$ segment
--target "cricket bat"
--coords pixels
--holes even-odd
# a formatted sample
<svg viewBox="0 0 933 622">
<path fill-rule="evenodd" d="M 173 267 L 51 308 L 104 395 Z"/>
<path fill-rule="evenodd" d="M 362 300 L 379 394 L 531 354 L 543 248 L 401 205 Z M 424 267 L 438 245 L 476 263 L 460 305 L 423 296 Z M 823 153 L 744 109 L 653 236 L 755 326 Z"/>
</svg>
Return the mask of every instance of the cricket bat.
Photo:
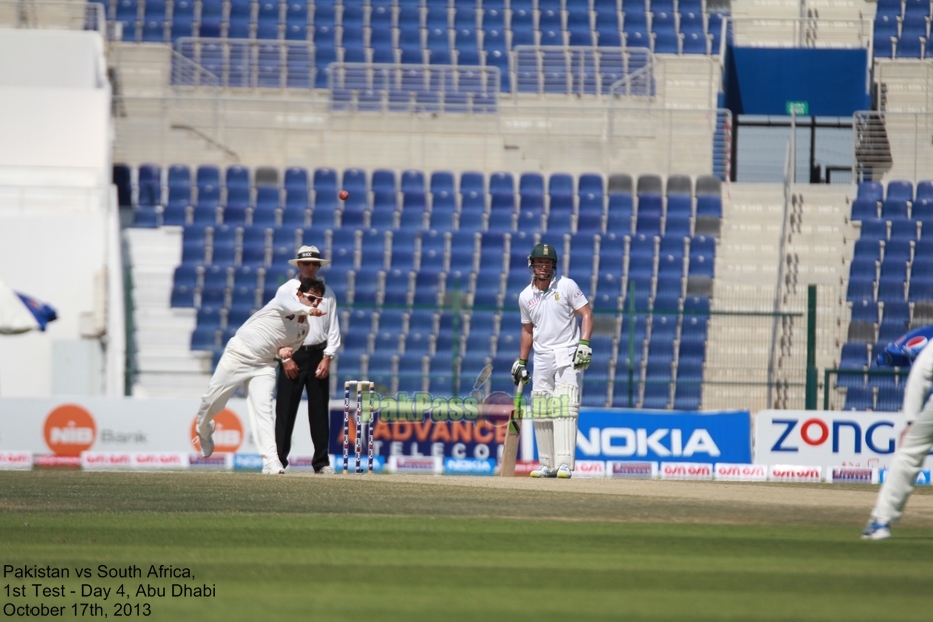
<svg viewBox="0 0 933 622">
<path fill-rule="evenodd" d="M 500 472 L 500 476 L 505 477 L 514 477 L 521 432 L 523 414 L 522 410 L 521 399 L 524 383 L 519 382 L 516 386 L 514 406 L 509 418 L 506 439 L 503 445 L 503 451 Z"/>
</svg>

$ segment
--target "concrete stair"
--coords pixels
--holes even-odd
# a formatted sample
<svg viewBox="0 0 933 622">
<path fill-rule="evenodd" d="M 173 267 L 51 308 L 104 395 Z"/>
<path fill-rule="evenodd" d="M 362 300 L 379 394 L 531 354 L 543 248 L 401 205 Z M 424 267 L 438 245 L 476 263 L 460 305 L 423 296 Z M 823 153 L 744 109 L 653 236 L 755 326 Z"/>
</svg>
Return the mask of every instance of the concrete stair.
<svg viewBox="0 0 933 622">
<path fill-rule="evenodd" d="M 848 199 L 855 189 L 835 186 L 795 186 L 784 232 L 786 243 L 781 256 L 784 186 L 763 184 L 731 184 L 725 204 L 722 236 L 717 249 L 716 275 L 709 327 L 703 403 L 704 409 L 744 407 L 753 410 L 769 407 L 803 408 L 807 334 L 807 285 L 817 284 L 816 368 L 834 367 L 847 329 L 847 306 L 843 295 L 857 229 L 848 222 Z M 746 313 L 774 309 L 776 294 L 778 315 Z M 779 280 L 779 265 L 785 264 Z M 770 377 L 772 384 L 770 395 L 767 386 Z"/>
<path fill-rule="evenodd" d="M 211 372 L 211 353 L 190 351 L 191 335 L 196 325 L 196 310 L 171 308 L 170 302 L 174 270 L 181 256 L 181 228 L 166 227 L 158 229 L 126 229 L 125 234 L 128 246 L 134 287 L 132 293 L 134 315 L 137 377 L 131 393 L 136 396 L 191 397 L 200 395 L 206 388 Z"/>
</svg>

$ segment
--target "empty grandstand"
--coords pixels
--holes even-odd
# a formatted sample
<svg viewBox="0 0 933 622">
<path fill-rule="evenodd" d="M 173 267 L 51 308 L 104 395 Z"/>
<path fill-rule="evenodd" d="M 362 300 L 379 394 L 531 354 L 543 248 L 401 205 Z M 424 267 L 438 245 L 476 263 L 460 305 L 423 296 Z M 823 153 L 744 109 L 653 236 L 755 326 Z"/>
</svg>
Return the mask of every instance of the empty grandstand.
<svg viewBox="0 0 933 622">
<path fill-rule="evenodd" d="M 930 3 L 896 2 L 738 4 L 655 0 L 299 1 L 115 0 L 74 5 L 0 3 L 2 33 L 52 27 L 83 30 L 99 39 L 113 96 L 108 103 L 114 136 L 107 148 L 125 247 L 127 345 L 126 392 L 137 395 L 198 395 L 232 332 L 292 274 L 287 262 L 301 244 L 315 244 L 334 262 L 322 273 L 339 297 L 344 341 L 332 379 L 371 378 L 390 391 L 467 394 L 484 366 L 494 366 L 488 390 L 511 391 L 507 370 L 518 351 L 517 293 L 528 283 L 527 252 L 540 240 L 561 249 L 561 271 L 578 281 L 595 309 L 594 363 L 585 375 L 585 405 L 669 409 L 803 407 L 812 397 L 808 373 L 839 368 L 865 372 L 818 378 L 819 389 L 833 408 L 895 410 L 902 387 L 897 374 L 878 373 L 873 362 L 878 347 L 928 319 L 933 294 L 923 270 L 928 260 L 933 75 L 928 54 Z M 735 161 L 749 117 L 774 116 L 798 129 L 770 183 L 744 183 Z M 806 135 L 815 145 L 818 118 L 853 133 L 835 184 L 812 184 L 796 175 Z M 759 48 L 788 51 L 797 81 L 763 105 L 747 86 L 778 67 L 748 64 Z M 840 66 L 849 98 L 818 99 L 819 79 L 793 64 L 796 57 Z M 820 164 L 812 147 L 809 168 Z"/>
</svg>

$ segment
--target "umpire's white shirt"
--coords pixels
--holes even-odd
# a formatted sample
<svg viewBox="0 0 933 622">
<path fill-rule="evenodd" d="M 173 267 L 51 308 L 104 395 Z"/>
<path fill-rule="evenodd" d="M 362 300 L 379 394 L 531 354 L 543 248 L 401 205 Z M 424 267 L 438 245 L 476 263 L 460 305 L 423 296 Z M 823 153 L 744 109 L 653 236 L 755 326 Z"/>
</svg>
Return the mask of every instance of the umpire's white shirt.
<svg viewBox="0 0 933 622">
<path fill-rule="evenodd" d="M 533 282 L 520 293 L 519 302 L 522 324 L 533 323 L 533 349 L 537 352 L 576 346 L 580 339 L 580 329 L 575 317 L 575 311 L 586 305 L 588 300 L 574 280 L 558 275 L 551 282 L 547 290 L 542 291 Z"/>
<path fill-rule="evenodd" d="M 325 293 L 317 308 L 326 313 L 324 316 L 308 316 L 308 333 L 304 341 L 304 345 L 318 345 L 322 343 L 327 343 L 324 354 L 328 356 L 333 356 L 341 345 L 341 338 L 339 326 L 336 298 L 333 289 L 325 284 Z M 283 284 L 277 291 L 276 298 L 285 290 L 296 291 L 300 285 L 300 280 L 292 279 Z"/>
<path fill-rule="evenodd" d="M 280 348 L 285 347 L 298 348 L 305 340 L 308 333 L 308 307 L 299 301 L 297 296 L 299 282 L 297 286 L 288 290 L 284 285 L 278 290 L 276 297 L 255 313 L 237 330 L 235 336 L 258 361 L 269 364 L 274 364 Z M 305 322 L 299 323 L 298 318 L 305 315 Z"/>
</svg>

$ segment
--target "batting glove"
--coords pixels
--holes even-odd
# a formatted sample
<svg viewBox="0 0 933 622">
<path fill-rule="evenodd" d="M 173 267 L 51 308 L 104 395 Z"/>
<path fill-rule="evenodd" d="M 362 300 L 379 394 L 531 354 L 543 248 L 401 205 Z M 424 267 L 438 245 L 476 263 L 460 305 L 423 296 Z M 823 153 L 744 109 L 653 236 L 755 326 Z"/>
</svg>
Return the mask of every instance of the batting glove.
<svg viewBox="0 0 933 622">
<path fill-rule="evenodd" d="M 589 340 L 581 340 L 576 349 L 573 358 L 573 367 L 578 370 L 587 368 L 590 364 L 592 356 L 592 349 L 589 345 Z"/>
<path fill-rule="evenodd" d="M 529 380 L 529 375 L 526 366 L 527 361 L 524 359 L 517 359 L 513 364 L 511 371 L 511 374 L 514 384 L 518 385 L 520 383 L 527 384 Z"/>
</svg>

